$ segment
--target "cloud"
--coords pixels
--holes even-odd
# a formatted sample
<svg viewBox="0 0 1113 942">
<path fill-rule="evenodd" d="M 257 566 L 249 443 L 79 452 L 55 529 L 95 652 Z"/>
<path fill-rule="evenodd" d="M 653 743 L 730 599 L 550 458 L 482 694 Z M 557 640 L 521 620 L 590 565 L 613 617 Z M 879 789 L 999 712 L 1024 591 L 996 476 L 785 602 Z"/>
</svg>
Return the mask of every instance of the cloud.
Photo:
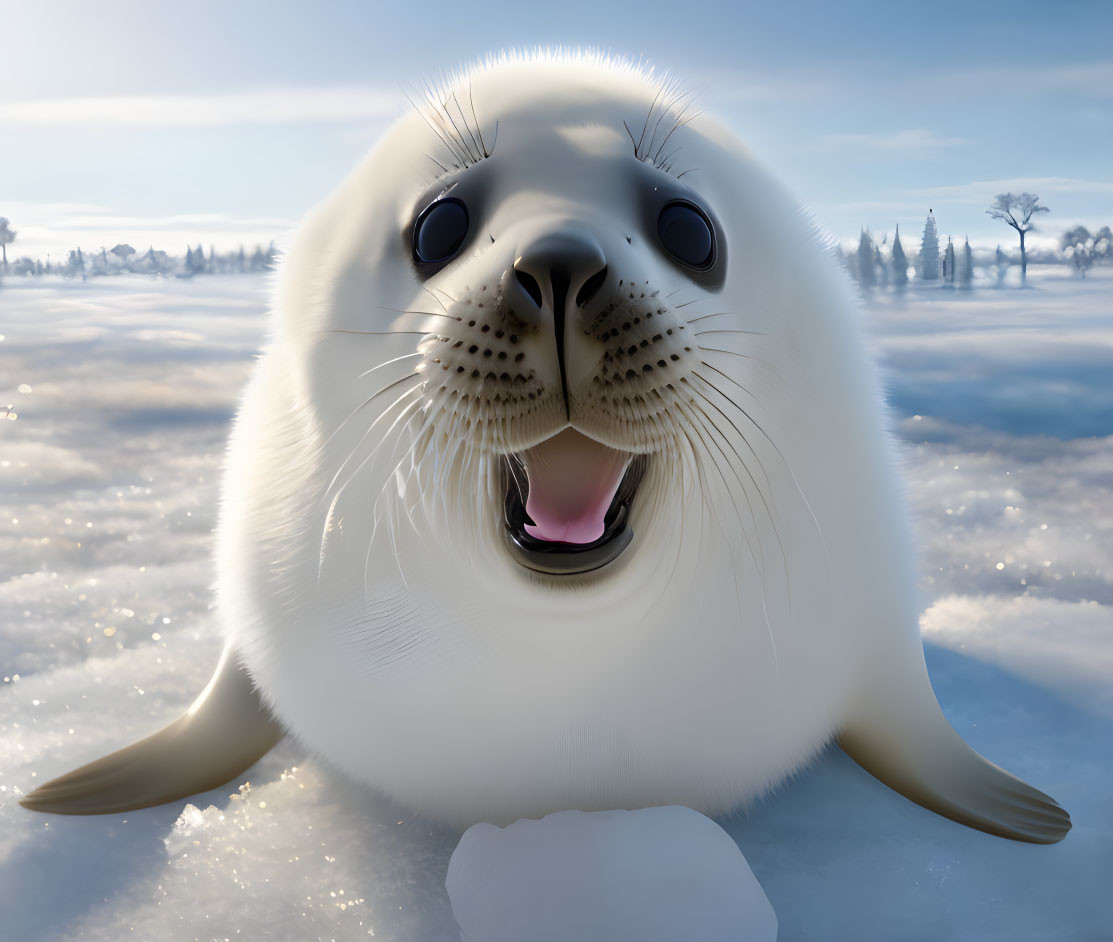
<svg viewBox="0 0 1113 942">
<path fill-rule="evenodd" d="M 1094 62 L 1043 66 L 989 67 L 948 71 L 947 76 L 950 86 L 968 91 L 972 86 L 984 92 L 988 90 L 1000 91 L 1015 95 L 1019 92 L 1026 95 L 1036 91 L 1067 93 L 1081 97 L 1113 98 L 1113 61 L 1096 61 Z"/>
<path fill-rule="evenodd" d="M 909 191 L 923 199 L 934 200 L 938 203 L 983 204 L 995 194 L 1003 192 L 1034 192 L 1044 196 L 1054 194 L 1113 195 L 1113 181 L 1099 181 L 1065 177 L 1015 177 L 1002 179 L 973 181 L 967 183 L 914 189 Z"/>
<path fill-rule="evenodd" d="M 403 109 L 404 99 L 401 91 L 370 86 L 278 87 L 214 95 L 124 96 L 57 98 L 0 102 L 0 124 L 7 126 L 70 126 L 83 124 L 150 127 L 181 126 L 214 126 L 256 124 L 283 124 L 317 122 L 384 122 L 398 115 Z"/>
<path fill-rule="evenodd" d="M 102 245 L 109 247 L 119 242 L 126 242 L 141 250 L 150 245 L 167 250 L 181 252 L 184 246 L 204 243 L 206 249 L 213 243 L 223 252 L 240 244 L 251 246 L 276 240 L 280 244 L 285 234 L 297 224 L 295 219 L 278 216 L 235 216 L 223 213 L 182 213 L 162 215 L 118 214 L 109 207 L 86 204 L 54 203 L 37 204 L 25 202 L 17 204 L 0 200 L 18 232 L 18 239 L 8 250 L 9 259 L 19 254 L 42 258 L 48 253 L 63 253 L 76 246 L 95 251 Z"/>
<path fill-rule="evenodd" d="M 928 129 L 917 128 L 894 131 L 886 131 L 861 133 L 832 134 L 820 136 L 815 145 L 815 149 L 823 151 L 844 150 L 866 150 L 886 153 L 907 152 L 919 152 L 951 149 L 968 145 L 969 141 L 963 138 L 941 136 Z"/>
</svg>

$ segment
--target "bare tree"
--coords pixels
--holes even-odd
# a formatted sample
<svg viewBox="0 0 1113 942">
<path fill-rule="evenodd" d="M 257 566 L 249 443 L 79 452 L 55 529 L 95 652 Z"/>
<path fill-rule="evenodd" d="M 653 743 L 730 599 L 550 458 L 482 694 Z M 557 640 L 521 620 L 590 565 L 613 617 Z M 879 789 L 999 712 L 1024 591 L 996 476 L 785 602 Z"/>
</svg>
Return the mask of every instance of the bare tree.
<svg viewBox="0 0 1113 942">
<path fill-rule="evenodd" d="M 1049 212 L 1048 208 L 1038 204 L 1039 196 L 1026 192 L 1018 195 L 1010 193 L 998 194 L 992 207 L 986 211 L 992 218 L 1001 219 L 1018 231 L 1020 242 L 1021 264 L 1021 278 L 1022 286 L 1026 286 L 1026 264 L 1025 233 L 1035 228 L 1030 219 L 1037 212 Z"/>
<path fill-rule="evenodd" d="M 8 264 L 6 254 L 6 246 L 15 240 L 17 232 L 12 230 L 8 219 L 4 217 L 0 217 L 0 252 L 2 252 L 2 263 L 5 270 Z"/>
</svg>

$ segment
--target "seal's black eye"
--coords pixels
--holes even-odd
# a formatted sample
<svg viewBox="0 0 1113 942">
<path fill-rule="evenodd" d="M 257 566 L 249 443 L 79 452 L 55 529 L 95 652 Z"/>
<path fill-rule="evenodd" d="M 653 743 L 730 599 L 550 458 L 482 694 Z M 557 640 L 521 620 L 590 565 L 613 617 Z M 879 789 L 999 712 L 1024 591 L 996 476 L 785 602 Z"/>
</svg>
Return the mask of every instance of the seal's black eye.
<svg viewBox="0 0 1113 942">
<path fill-rule="evenodd" d="M 714 257 L 714 236 L 712 227 L 705 214 L 692 204 L 684 201 L 672 201 L 662 209 L 658 219 L 658 235 L 664 249 L 685 265 L 698 270 L 705 270 L 711 267 Z"/>
<path fill-rule="evenodd" d="M 440 264 L 448 261 L 457 253 L 465 241 L 469 224 L 468 212 L 463 202 L 455 198 L 445 198 L 432 203 L 421 212 L 414 225 L 412 251 L 416 261 L 421 264 Z"/>
</svg>

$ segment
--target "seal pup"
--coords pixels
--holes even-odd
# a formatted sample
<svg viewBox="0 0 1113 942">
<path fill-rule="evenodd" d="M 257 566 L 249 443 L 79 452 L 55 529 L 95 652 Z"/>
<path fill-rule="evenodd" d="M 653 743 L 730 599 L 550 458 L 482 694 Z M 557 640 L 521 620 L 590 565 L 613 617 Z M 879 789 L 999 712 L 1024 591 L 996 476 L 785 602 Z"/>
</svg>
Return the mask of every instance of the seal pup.
<svg viewBox="0 0 1113 942">
<path fill-rule="evenodd" d="M 688 109 L 677 88 L 637 69 L 590 56 L 530 56 L 491 61 L 431 92 L 303 225 L 283 266 L 270 346 L 252 377 L 232 431 L 218 536 L 218 600 L 228 644 L 214 680 L 185 717 L 162 733 L 39 788 L 23 804 L 62 813 L 117 811 L 170 800 L 212 786 L 257 759 L 286 728 L 327 760 L 421 813 L 452 823 L 503 822 L 569 808 L 588 810 L 681 804 L 713 815 L 749 802 L 806 764 L 834 737 L 869 772 L 918 803 L 970 826 L 1019 841 L 1056 842 L 1069 830 L 1069 816 L 1051 799 L 971 751 L 945 720 L 928 680 L 917 623 L 912 542 L 879 389 L 847 282 L 796 205 L 727 130 Z"/>
</svg>

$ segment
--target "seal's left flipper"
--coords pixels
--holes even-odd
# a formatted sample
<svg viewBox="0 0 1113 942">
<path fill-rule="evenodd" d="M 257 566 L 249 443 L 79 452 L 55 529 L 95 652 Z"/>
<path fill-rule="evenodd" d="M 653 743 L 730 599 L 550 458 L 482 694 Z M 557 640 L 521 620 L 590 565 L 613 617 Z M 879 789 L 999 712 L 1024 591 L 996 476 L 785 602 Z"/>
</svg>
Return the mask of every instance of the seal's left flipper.
<svg viewBox="0 0 1113 942">
<path fill-rule="evenodd" d="M 1070 815 L 1048 796 L 983 758 L 966 744 L 945 719 L 931 689 L 925 670 L 920 678 L 901 689 L 865 692 L 851 720 L 840 731 L 839 744 L 854 760 L 887 785 L 921 805 L 958 822 L 1001 837 L 1033 843 L 1054 843 L 1063 839 L 1071 827 Z"/>
<path fill-rule="evenodd" d="M 246 673 L 242 670 L 231 647 L 227 646 L 208 685 L 183 716 L 153 735 L 40 786 L 19 802 L 31 810 L 62 814 L 100 814 L 127 811 L 168 802 L 222 785 L 261 758 L 282 736 L 284 732 L 264 706 Z"/>
</svg>

